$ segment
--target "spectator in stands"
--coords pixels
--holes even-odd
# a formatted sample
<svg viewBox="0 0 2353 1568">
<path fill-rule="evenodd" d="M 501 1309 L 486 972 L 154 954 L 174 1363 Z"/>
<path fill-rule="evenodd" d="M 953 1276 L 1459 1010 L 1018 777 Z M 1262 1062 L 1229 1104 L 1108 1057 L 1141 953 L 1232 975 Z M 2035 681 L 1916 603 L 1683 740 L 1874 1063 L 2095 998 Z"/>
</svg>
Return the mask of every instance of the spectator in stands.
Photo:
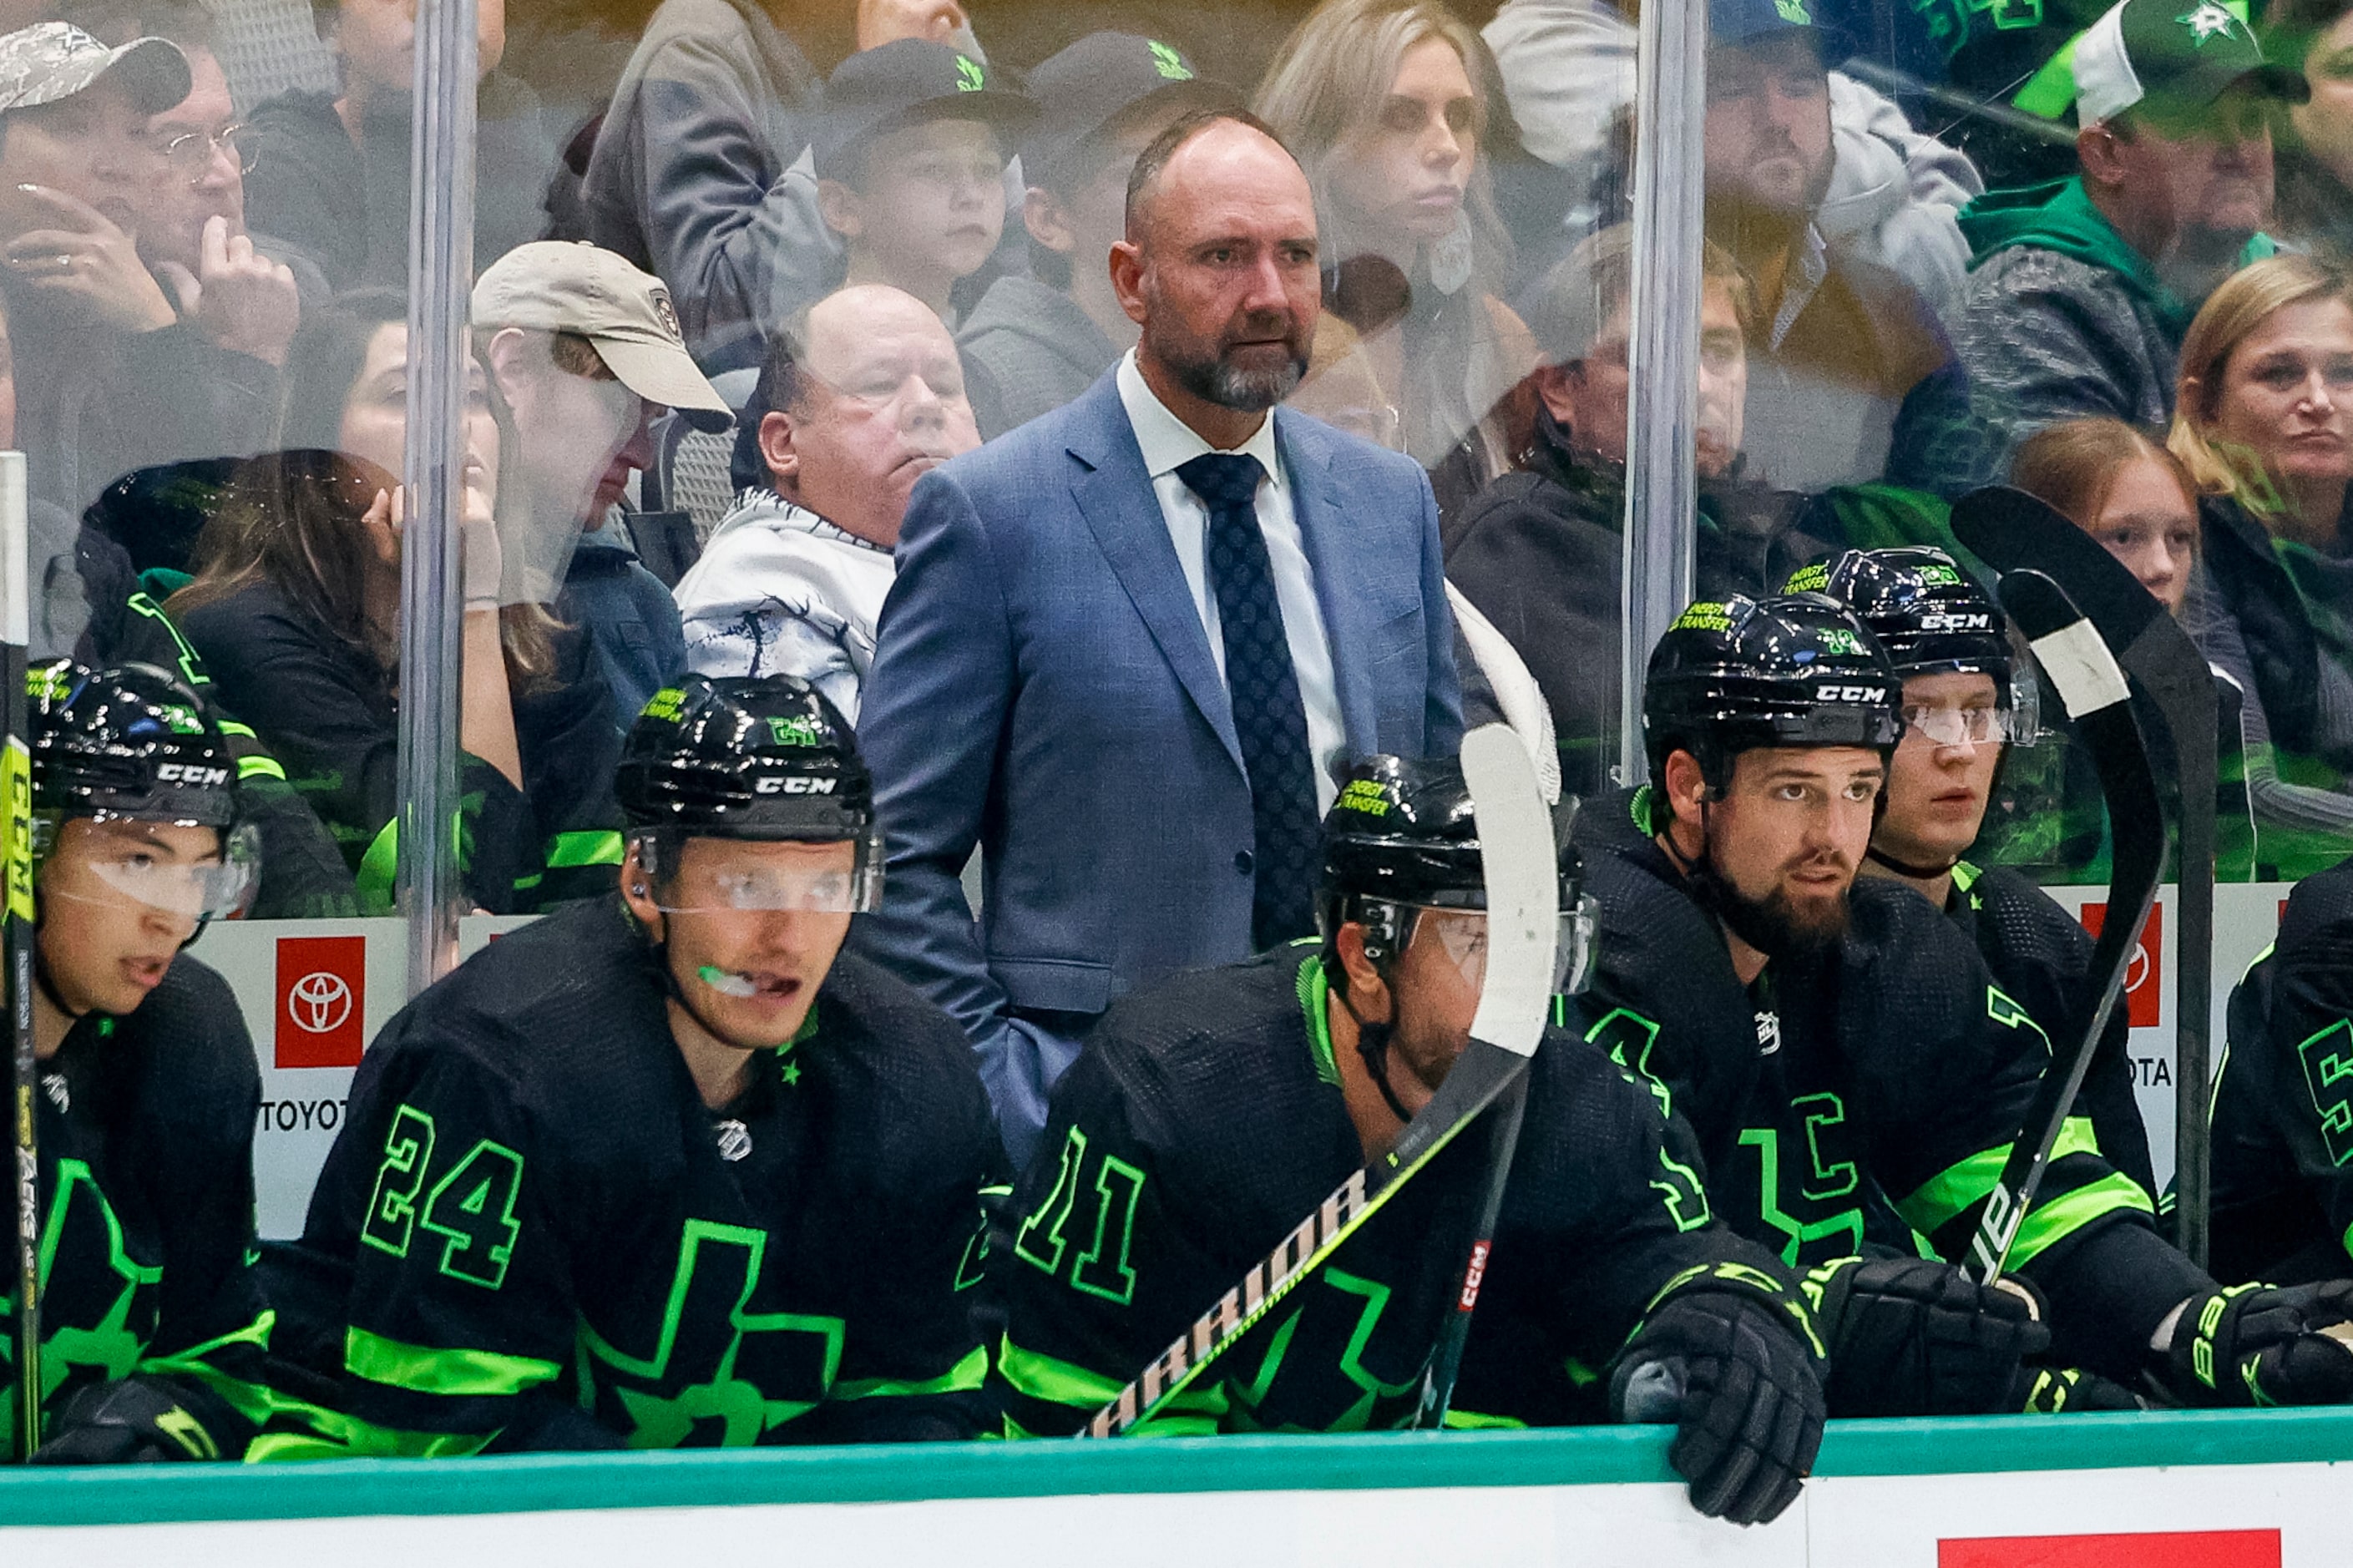
<svg viewBox="0 0 2353 1568">
<path fill-rule="evenodd" d="M 2273 102 L 2304 96 L 2296 74 L 2267 64 L 2248 27 L 2220 5 L 2184 8 L 2169 0 L 2121 0 L 2084 35 L 2073 54 L 2081 174 L 2057 186 L 1993 194 L 1972 205 L 1961 220 L 1978 256 L 1953 330 L 1980 415 L 1994 433 L 2002 460 L 2028 434 L 2058 419 L 2099 415 L 2158 427 L 2172 416 L 2178 353 L 2197 305 L 2235 268 L 2272 249 L 2261 230 L 2271 214 L 2274 170 L 2266 114 Z"/>
<path fill-rule="evenodd" d="M 519 247 L 489 268 L 476 282 L 470 309 L 479 351 L 515 421 L 522 491 L 509 513 L 510 526 L 520 525 L 519 573 L 509 584 L 525 603 L 552 603 L 559 618 L 586 629 L 612 700 L 608 718 L 617 737 L 657 689 L 686 672 L 676 605 L 663 584 L 640 563 L 613 518 L 631 479 L 651 460 L 650 421 L 671 406 L 702 429 L 724 430 L 731 414 L 686 352 L 668 291 L 661 283 L 610 252 L 586 243 L 539 241 Z"/>
<path fill-rule="evenodd" d="M 254 460 L 200 543 L 196 578 L 165 606 L 209 668 L 221 703 L 252 726 L 313 805 L 357 872 L 363 896 L 387 909 L 396 859 L 400 568 L 405 506 L 396 479 L 406 437 L 406 301 L 389 290 L 364 290 L 306 321 L 290 351 L 282 450 Z M 564 635 L 531 605 L 501 610 L 502 549 L 492 510 L 501 488 L 518 489 L 513 440 L 493 387 L 476 368 L 464 471 L 459 796 L 467 803 L 467 896 L 490 910 L 523 910 L 552 890 L 540 858 L 564 859 L 569 843 L 543 840 L 616 826 L 608 784 L 619 742 L 606 715 L 607 694 L 577 635 Z"/>
<path fill-rule="evenodd" d="M 2275 125 L 2275 218 L 2269 231 L 2287 245 L 2330 250 L 2340 258 L 2353 253 L 2353 5 L 2347 0 L 2284 0 L 2263 11 L 2260 36 L 2265 57 L 2298 68 L 2309 86 L 2308 100 L 2290 107 L 2284 124 Z"/>
<path fill-rule="evenodd" d="M 2258 861 L 2288 880 L 2342 860 L 2353 828 L 2353 558 L 2342 527 L 2348 482 L 2353 479 L 2353 279 L 2334 264 L 2285 253 L 2251 266 L 2215 289 L 2184 338 L 2177 411 L 2168 443 L 2204 493 L 2202 549 L 2214 591 L 2189 619 L 2209 658 L 2243 689 L 2249 796 L 2256 817 Z"/>
<path fill-rule="evenodd" d="M 761 363 L 763 332 L 822 296 L 840 279 L 841 245 L 820 216 L 815 180 L 803 158 L 823 99 L 822 77 L 777 24 L 795 10 L 773 0 L 665 0 L 649 21 L 620 77 L 595 138 L 581 190 L 590 239 L 663 279 L 673 292 L 689 348 L 712 374 Z M 860 51 L 903 38 L 969 44 L 968 27 L 957 0 L 860 4 L 856 45 Z"/>
<path fill-rule="evenodd" d="M 2179 458 L 2149 435 L 2122 421 L 2094 416 L 2047 426 L 2022 443 L 2012 463 L 2010 482 L 2046 501 L 2099 541 L 2168 612 L 2179 616 L 2185 606 L 2197 564 L 2200 523 L 2197 486 Z"/>
<path fill-rule="evenodd" d="M 810 149 L 823 220 L 844 242 L 846 282 L 887 284 L 915 296 L 953 327 L 957 316 L 955 285 L 978 270 L 996 250 L 1003 231 L 1008 141 L 1036 115 L 1032 101 L 994 78 L 978 61 L 944 44 L 907 38 L 852 55 L 828 81 L 825 112 L 817 122 Z"/>
<path fill-rule="evenodd" d="M 1940 310 L 1954 296 L 1966 273 L 1969 249 L 1956 223 L 1958 211 L 1984 188 L 1978 171 L 1962 151 L 1915 130 L 1894 101 L 1840 70 L 1828 74 L 1832 159 L 1829 187 L 1815 215 L 1826 243 L 1895 272 Z M 1620 216 L 1600 210 L 1597 187 L 1622 177 L 1613 140 L 1615 116 L 1630 112 L 1635 92 L 1635 26 L 1629 12 L 1608 0 L 1506 0 L 1482 32 L 1504 74 L 1513 109 L 1529 151 L 1561 172 L 1570 232 L 1581 235 Z"/>
<path fill-rule="evenodd" d="M 1629 395 L 1628 354 L 1632 268 L 1630 226 L 1620 225 L 1591 237 L 1554 269 L 1529 299 L 1546 363 L 1531 377 L 1537 403 L 1534 439 L 1518 469 L 1493 482 L 1465 509 L 1447 550 L 1448 578 L 1522 655 L 1552 711 L 1565 791 L 1589 795 L 1610 787 L 1609 766 L 1619 752 L 1622 550 Z M 1768 594 L 1823 545 L 1789 529 L 1791 501 L 1738 479 L 1747 380 L 1746 332 L 1753 289 L 1729 254 L 1711 243 L 1704 257 L 1696 456 L 1702 490 L 1694 558 L 1696 593 L 1702 598 Z"/>
<path fill-rule="evenodd" d="M 137 226 L 139 253 L 172 295 L 181 315 L 215 343 L 280 366 L 303 305 L 322 306 L 329 290 L 316 267 L 280 243 L 248 234 L 245 220 L 244 172 L 258 153 L 259 134 L 242 124 L 215 45 L 210 15 L 194 0 L 87 0 L 74 7 L 75 21 L 103 41 L 118 45 L 143 36 L 160 37 L 178 47 L 188 62 L 192 86 L 186 99 L 151 120 L 147 133 L 164 155 Z"/>
<path fill-rule="evenodd" d="M 1983 458 L 1962 374 L 1932 309 L 1915 288 L 1882 265 L 1826 237 L 1820 219 L 1831 188 L 1833 152 L 1829 73 L 1836 51 L 1804 5 L 1765 0 L 1712 0 L 1704 131 L 1706 233 L 1735 256 L 1759 289 L 1749 340 L 1750 390 L 1744 445 L 1755 477 L 1778 489 L 1804 492 L 1876 481 L 1943 493 L 1977 479 Z"/>
<path fill-rule="evenodd" d="M 817 686 L 854 725 L 874 651 L 877 621 L 893 578 L 892 556 L 909 494 L 922 475 L 980 444 L 954 341 L 930 309 L 902 291 L 878 285 L 853 285 L 814 306 L 801 324 L 772 333 L 761 376 L 739 424 L 733 468 L 740 498 L 676 589 L 689 665 L 708 676 L 793 674 Z"/>
<path fill-rule="evenodd" d="M 146 39 L 112 49 L 69 24 L 49 21 L 0 37 L 0 274 L 16 354 L 40 372 L 18 384 L 17 438 L 28 455 L 32 491 L 74 515 L 121 472 L 184 458 L 252 451 L 266 440 L 278 397 L 278 371 L 264 359 L 217 345 L 195 321 L 182 321 L 166 289 L 142 261 L 136 243 L 140 219 L 165 163 L 148 133 L 149 120 L 187 98 L 190 79 L 184 56 L 166 41 Z M 248 257 L 210 279 L 212 307 L 276 289 L 283 269 Z"/>
<path fill-rule="evenodd" d="M 245 186 L 248 220 L 255 228 L 301 249 L 338 289 L 364 285 L 406 286 L 411 174 L 411 90 L 416 19 L 416 0 L 312 0 L 313 21 L 336 59 L 342 85 L 339 93 L 290 92 L 254 108 L 250 121 L 257 144 Z M 477 269 L 539 233 L 542 195 L 556 155 L 533 90 L 499 68 L 505 44 L 505 0 L 478 0 L 477 142 L 474 255 Z"/>
<path fill-rule="evenodd" d="M 1169 970 L 1226 961 L 1312 931 L 1307 884 L 1336 759 L 1366 752 L 1444 753 L 1460 741 L 1459 706 L 1432 495 L 1416 466 L 1274 405 L 1303 374 L 1321 299 L 1314 204 L 1305 175 L 1271 133 L 1233 111 L 1206 111 L 1179 121 L 1137 160 L 1113 275 L 1139 345 L 1079 400 L 923 477 L 911 498 L 860 723 L 891 851 L 882 907 L 858 941 L 939 1000 L 968 1030 L 1016 1163 L 1029 1158 L 1044 1121 L 1047 1092 L 1112 996 Z M 988 894 L 978 928 L 957 879 L 978 845 Z"/>
<path fill-rule="evenodd" d="M 1031 276 L 1006 275 L 996 279 L 958 331 L 969 398 L 983 438 L 989 439 L 1077 397 L 1134 343 L 1137 335 L 1109 282 L 1108 254 L 1124 234 L 1126 184 L 1136 157 L 1172 121 L 1194 106 L 1240 100 L 1231 89 L 1200 79 L 1188 60 L 1166 43 L 1126 33 L 1099 31 L 1064 48 L 1029 73 L 1028 87 L 1041 113 L 1020 148 Z"/>
<path fill-rule="evenodd" d="M 1474 32 L 1434 0 L 1324 0 L 1282 46 L 1257 92 L 1254 106 L 1298 153 L 1316 192 L 1325 299 L 1310 370 L 1293 405 L 1412 456 L 1430 469 L 1451 468 L 1441 500 L 1465 496 L 1507 466 L 1510 442 L 1495 407 L 1536 363 L 1528 330 L 1498 295 L 1512 267 L 1511 245 L 1496 216 L 1480 148 L 1489 113 L 1471 63 L 1480 47 Z"/>
</svg>

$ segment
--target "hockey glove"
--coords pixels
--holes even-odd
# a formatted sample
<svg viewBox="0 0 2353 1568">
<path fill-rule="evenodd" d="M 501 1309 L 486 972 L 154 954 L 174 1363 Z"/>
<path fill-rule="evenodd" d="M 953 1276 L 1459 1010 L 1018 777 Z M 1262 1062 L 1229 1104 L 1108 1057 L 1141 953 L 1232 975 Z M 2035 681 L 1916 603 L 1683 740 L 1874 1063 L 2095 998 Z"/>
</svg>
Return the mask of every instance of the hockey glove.
<svg viewBox="0 0 2353 1568">
<path fill-rule="evenodd" d="M 1743 1524 L 1771 1521 L 1795 1500 L 1818 1452 L 1825 1410 L 1817 1359 L 1786 1316 L 1745 1293 L 1703 1289 L 1675 1293 L 1653 1310 L 1622 1352 L 1611 1385 L 1611 1408 L 1620 1421 L 1675 1423 L 1680 1429 L 1668 1453 L 1671 1465 L 1688 1480 L 1690 1501 L 1699 1512 Z"/>
<path fill-rule="evenodd" d="M 190 1406 L 207 1406 L 220 1402 L 186 1395 L 165 1381 L 132 1378 L 93 1384 L 78 1392 L 52 1421 L 48 1439 L 30 1457 L 30 1464 L 76 1465 L 177 1460 L 235 1460 L 243 1457 L 246 1424 L 223 1404 L 209 1420 Z"/>
<path fill-rule="evenodd" d="M 2077 1369 L 2020 1367 L 2005 1411 L 2027 1414 L 2076 1414 L 2147 1409 L 2150 1404 L 2122 1385 L 2093 1373 Z"/>
<path fill-rule="evenodd" d="M 1810 1271 L 1803 1282 L 1831 1360 L 1826 1392 L 1828 1409 L 1837 1416 L 1989 1415 L 2020 1408 L 2011 1396 L 2024 1360 L 2048 1349 L 2052 1338 L 2031 1287 L 1982 1287 L 1952 1266 L 1931 1259 L 1899 1258 L 1839 1259 Z"/>
<path fill-rule="evenodd" d="M 2191 1299 L 2182 1309 L 2168 1343 L 2160 1377 L 2168 1391 L 2187 1404 L 2232 1405 L 2329 1405 L 2353 1402 L 2353 1346 L 2319 1331 L 2353 1321 L 2353 1281 L 2336 1280 L 2312 1285 L 2276 1289 L 2253 1283 L 2216 1289 Z"/>
</svg>

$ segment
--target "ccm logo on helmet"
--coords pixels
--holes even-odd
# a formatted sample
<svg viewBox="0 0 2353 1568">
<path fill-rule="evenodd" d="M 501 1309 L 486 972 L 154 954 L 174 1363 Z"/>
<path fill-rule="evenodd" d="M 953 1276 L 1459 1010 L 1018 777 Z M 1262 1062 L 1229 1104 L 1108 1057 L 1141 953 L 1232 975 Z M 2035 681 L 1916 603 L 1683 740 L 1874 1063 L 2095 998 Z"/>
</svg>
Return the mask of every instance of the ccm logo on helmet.
<svg viewBox="0 0 2353 1568">
<path fill-rule="evenodd" d="M 1923 631 L 1990 630 L 1991 617 L 1988 613 L 1946 613 L 1924 615 L 1918 623 Z"/>
<path fill-rule="evenodd" d="M 1816 700 L 1825 702 L 1876 704 L 1885 701 L 1885 689 L 1881 687 L 1852 685 L 1825 685 L 1817 688 Z"/>
<path fill-rule="evenodd" d="M 179 783 L 197 787 L 217 787 L 227 783 L 229 774 L 227 768 L 190 763 L 166 763 L 158 766 L 156 775 L 159 784 Z"/>
<path fill-rule="evenodd" d="M 784 778 L 765 777 L 755 781 L 754 788 L 756 795 L 828 795 L 834 792 L 837 781 L 829 777 L 792 776 Z"/>
</svg>

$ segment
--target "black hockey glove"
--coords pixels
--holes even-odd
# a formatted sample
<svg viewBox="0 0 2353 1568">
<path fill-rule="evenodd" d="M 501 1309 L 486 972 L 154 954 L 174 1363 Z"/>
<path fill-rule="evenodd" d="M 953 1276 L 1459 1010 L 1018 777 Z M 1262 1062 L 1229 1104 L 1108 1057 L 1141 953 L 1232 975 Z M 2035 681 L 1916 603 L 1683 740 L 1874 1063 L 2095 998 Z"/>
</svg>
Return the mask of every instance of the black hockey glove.
<svg viewBox="0 0 2353 1568">
<path fill-rule="evenodd" d="M 2337 1280 L 2278 1289 L 2254 1283 L 2220 1289 L 2189 1300 L 2177 1321 L 2158 1376 L 2168 1391 L 2185 1404 L 2234 1405 L 2335 1405 L 2353 1402 L 2353 1346 L 2318 1331 L 2353 1321 L 2353 1280 Z"/>
<path fill-rule="evenodd" d="M 2018 1410 L 2012 1396 L 2023 1360 L 2047 1350 L 2052 1339 L 2038 1300 L 2024 1284 L 1983 1288 L 1952 1266 L 1931 1259 L 1898 1258 L 1839 1259 L 1809 1272 L 1803 1284 L 1831 1359 L 1826 1404 L 1835 1416 L 1978 1415 Z"/>
<path fill-rule="evenodd" d="M 2028 1414 L 2079 1414 L 2147 1409 L 2150 1403 L 2121 1385 L 2094 1373 L 2075 1369 L 2021 1367 L 2005 1408 L 2007 1412 Z"/>
<path fill-rule="evenodd" d="M 74 1465 L 179 1460 L 235 1460 L 241 1458 L 251 1429 L 217 1397 L 187 1394 L 159 1379 L 132 1378 L 94 1384 L 77 1393 L 51 1422 L 48 1439 L 29 1458 L 32 1464 Z"/>
<path fill-rule="evenodd" d="M 1669 1452 L 1670 1463 L 1688 1480 L 1690 1500 L 1697 1511 L 1743 1524 L 1774 1520 L 1797 1497 L 1819 1448 L 1825 1415 L 1818 1358 L 1785 1314 L 1745 1293 L 1704 1288 L 1673 1294 L 1651 1312 L 1622 1351 L 1611 1384 L 1611 1409 L 1620 1421 L 1673 1423 L 1680 1428 Z"/>
</svg>

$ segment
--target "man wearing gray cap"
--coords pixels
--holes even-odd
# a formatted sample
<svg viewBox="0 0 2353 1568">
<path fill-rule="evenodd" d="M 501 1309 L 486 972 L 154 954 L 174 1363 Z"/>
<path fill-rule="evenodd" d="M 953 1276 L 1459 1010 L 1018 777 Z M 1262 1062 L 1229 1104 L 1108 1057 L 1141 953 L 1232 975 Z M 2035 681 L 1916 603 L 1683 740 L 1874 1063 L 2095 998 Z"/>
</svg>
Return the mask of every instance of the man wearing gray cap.
<svg viewBox="0 0 2353 1568">
<path fill-rule="evenodd" d="M 1109 278 L 1110 249 L 1124 237 L 1126 183 L 1136 158 L 1174 120 L 1193 108 L 1241 103 L 1238 90 L 1200 78 L 1187 59 L 1166 42 L 1107 30 L 1089 35 L 1041 63 L 1029 77 L 1029 89 L 1042 111 L 1020 147 L 1031 277 L 1007 275 L 995 280 L 957 333 L 970 399 L 983 439 L 991 439 L 1078 396 L 1136 342 L 1137 329 L 1122 309 Z"/>
<path fill-rule="evenodd" d="M 512 590 L 527 602 L 553 602 L 559 616 L 586 628 L 614 695 L 616 729 L 625 729 L 654 691 L 684 672 L 687 664 L 676 608 L 666 587 L 638 563 L 613 513 L 630 480 L 651 458 L 649 422 L 665 408 L 677 408 L 696 426 L 718 432 L 730 424 L 729 410 L 688 354 L 667 288 L 616 254 L 589 244 L 542 241 L 517 247 L 482 273 L 472 293 L 471 314 L 480 355 L 514 415 L 527 497 L 524 533 L 508 546 L 518 565 Z"/>
<path fill-rule="evenodd" d="M 112 479 L 133 468 L 195 457 L 246 454 L 263 444 L 275 413 L 280 376 L 266 360 L 214 342 L 196 320 L 184 318 L 138 254 L 139 218 L 164 164 L 148 132 L 150 120 L 188 96 L 191 72 L 179 49 L 160 38 L 138 38 L 115 48 L 63 22 L 43 22 L 0 37 L 0 291 L 5 294 L 15 355 L 32 372 L 19 381 L 18 442 L 28 452 L 32 491 L 76 514 Z"/>
</svg>

